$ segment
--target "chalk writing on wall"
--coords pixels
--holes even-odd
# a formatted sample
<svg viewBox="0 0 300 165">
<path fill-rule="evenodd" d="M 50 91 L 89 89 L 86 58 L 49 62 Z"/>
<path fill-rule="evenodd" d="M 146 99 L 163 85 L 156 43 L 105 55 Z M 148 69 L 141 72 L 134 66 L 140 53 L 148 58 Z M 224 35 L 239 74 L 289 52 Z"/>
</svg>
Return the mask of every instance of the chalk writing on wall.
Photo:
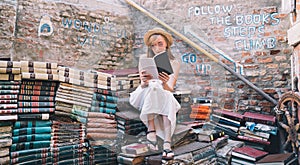
<svg viewBox="0 0 300 165">
<path fill-rule="evenodd" d="M 201 58 L 199 59 L 198 60 L 196 54 L 192 53 L 186 53 L 181 56 L 181 58 L 182 62 L 186 64 L 192 64 L 194 68 L 196 74 L 199 75 L 208 75 L 211 70 L 211 65 L 209 64 L 205 64 Z"/>
<path fill-rule="evenodd" d="M 209 17 L 210 25 L 225 25 L 224 29 L 223 34 L 226 38 L 230 37 L 234 37 L 239 38 L 234 41 L 234 49 L 240 51 L 240 50 L 247 51 L 258 49 L 271 49 L 276 47 L 276 37 L 266 37 L 265 35 L 266 27 L 279 25 L 280 19 L 277 17 L 279 13 L 268 13 L 252 14 L 236 15 L 232 14 L 235 6 L 233 5 L 216 5 L 214 6 L 200 6 L 190 7 L 188 10 L 188 17 L 191 18 L 191 17 L 204 16 Z M 222 14 L 226 16 L 218 16 Z"/>
<path fill-rule="evenodd" d="M 86 46 L 90 46 L 95 47 L 95 46 L 105 48 L 110 48 L 111 44 L 111 42 L 114 38 L 118 39 L 119 38 L 128 38 L 128 33 L 126 29 L 118 26 L 111 22 L 110 21 L 109 17 L 104 17 L 103 22 L 104 23 L 90 22 L 85 20 L 66 18 L 62 18 L 62 26 L 65 28 L 74 29 L 79 32 L 77 36 L 78 45 L 79 43 L 82 47 Z M 106 39 L 111 36 L 110 40 Z"/>
</svg>

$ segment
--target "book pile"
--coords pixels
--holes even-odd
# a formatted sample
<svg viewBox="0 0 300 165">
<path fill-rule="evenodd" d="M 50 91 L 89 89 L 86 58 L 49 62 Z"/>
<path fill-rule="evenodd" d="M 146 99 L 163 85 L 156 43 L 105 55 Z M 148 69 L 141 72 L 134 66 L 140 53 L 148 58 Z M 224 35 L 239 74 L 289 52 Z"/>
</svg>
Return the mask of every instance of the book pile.
<svg viewBox="0 0 300 165">
<path fill-rule="evenodd" d="M 183 124 L 179 124 L 179 122 L 176 126 L 174 133 L 172 137 L 172 146 L 175 147 L 179 147 L 179 146 L 191 143 L 192 141 L 196 141 L 197 140 L 197 136 L 194 132 L 192 128 L 190 126 Z"/>
<path fill-rule="evenodd" d="M 125 145 L 121 147 L 121 152 L 118 156 L 117 158 L 118 164 L 129 165 L 135 165 L 144 164 L 144 155 L 149 151 L 147 146 L 146 144 L 138 143 L 130 143 L 132 144 Z"/>
<path fill-rule="evenodd" d="M 114 143 L 116 139 L 117 135 L 117 130 L 116 125 L 115 116 L 110 114 L 98 112 L 87 112 L 86 114 L 87 118 L 86 131 L 86 137 L 89 141 L 90 146 L 110 145 Z"/>
<path fill-rule="evenodd" d="M 268 152 L 256 149 L 252 147 L 248 146 L 244 146 L 239 148 L 234 148 L 232 151 L 231 164 L 234 165 L 255 165 L 257 161 L 261 159 L 265 156 L 268 155 Z"/>
<path fill-rule="evenodd" d="M 57 63 L 42 62 L 34 61 L 21 61 L 21 67 L 22 75 L 22 79 L 40 80 L 53 81 L 59 81 L 57 72 L 58 70 Z"/>
<path fill-rule="evenodd" d="M 101 71 L 102 74 L 105 73 L 109 75 L 110 75 L 111 79 L 108 85 L 107 82 L 99 80 L 98 81 L 97 89 L 98 88 L 105 89 L 109 89 L 115 91 L 125 91 L 123 90 L 131 91 L 138 87 L 140 83 L 139 73 L 138 72 L 137 68 L 127 68 L 129 69 L 105 70 Z"/>
<path fill-rule="evenodd" d="M 211 123 L 216 125 L 224 130 L 225 134 L 226 134 L 233 138 L 236 138 L 238 134 L 238 131 L 241 125 L 243 125 L 243 115 L 239 114 L 240 113 L 224 110 L 220 110 L 218 109 L 213 111 L 210 117 L 210 121 Z"/>
<path fill-rule="evenodd" d="M 177 147 L 173 149 L 174 153 L 174 160 L 180 160 L 184 162 L 186 164 L 215 164 L 216 162 L 216 154 L 214 149 L 211 145 L 210 143 L 194 141 L 191 143 Z M 146 164 L 159 164 L 166 163 L 164 164 L 169 164 L 171 163 L 162 161 L 162 157 L 160 153 L 159 155 L 147 156 L 145 159 Z"/>
<path fill-rule="evenodd" d="M 53 120 L 52 129 L 51 146 L 53 161 L 53 163 L 62 164 L 72 164 L 76 163 L 80 164 L 85 162 L 88 159 L 86 153 L 86 148 L 88 145 L 85 141 L 85 126 L 82 124 L 78 122 L 74 122 L 69 118 L 57 117 L 55 116 Z"/>
<path fill-rule="evenodd" d="M 191 105 L 191 90 L 176 89 L 174 93 L 173 94 L 174 96 L 181 106 L 181 108 L 177 113 L 177 122 L 180 123 L 188 121 L 190 121 Z"/>
<path fill-rule="evenodd" d="M 12 122 L 10 121 L 1 121 L 0 124 L 0 164 L 9 164 L 10 162 L 10 148 L 12 144 Z"/>
<path fill-rule="evenodd" d="M 100 145 L 98 146 L 92 146 L 90 147 L 88 153 L 89 151 L 89 160 L 90 164 L 94 164 L 109 165 L 113 165 L 118 164 L 117 161 L 117 153 L 114 151 L 116 151 L 114 147 L 110 145 Z"/>
<path fill-rule="evenodd" d="M 140 120 L 139 116 L 139 112 L 136 110 L 128 110 L 124 111 L 118 112 L 116 114 L 117 127 L 119 136 L 124 140 L 130 142 L 130 140 L 134 140 L 136 135 L 140 134 L 142 132 L 146 132 L 147 130 L 147 128 L 144 123 Z"/>
<path fill-rule="evenodd" d="M 257 160 L 256 165 L 298 165 L 298 157 L 294 154 L 296 153 L 279 153 L 275 154 L 270 154 L 264 157 L 258 161 Z"/>
<path fill-rule="evenodd" d="M 73 68 L 58 66 L 58 72 L 60 84 L 57 91 L 56 96 L 56 107 L 55 105 L 56 110 L 55 115 L 65 116 L 66 117 L 70 117 L 79 122 L 86 123 L 86 118 L 83 117 L 77 114 L 72 113 L 72 109 L 80 109 L 86 111 L 91 107 L 91 103 L 92 99 L 93 91 L 96 79 L 95 74 L 85 71 L 78 70 Z"/>
<path fill-rule="evenodd" d="M 0 120 L 1 122 L 8 121 L 16 121 L 17 119 L 17 98 L 19 91 L 19 86 L 21 79 L 21 64 L 20 62 L 12 61 L 0 61 Z"/>
<path fill-rule="evenodd" d="M 50 148 L 51 140 L 51 121 L 47 120 L 46 121 L 40 120 L 35 120 L 31 121 L 18 121 L 14 123 L 13 132 L 12 143 L 13 143 L 10 149 L 11 153 L 11 164 L 17 164 L 21 163 L 34 164 L 48 163 L 52 163 Z"/>
<path fill-rule="evenodd" d="M 207 118 L 208 120 L 211 113 L 211 108 L 210 108 L 212 104 L 212 100 L 208 98 L 193 98 L 192 101 L 190 117 L 192 119 L 203 121 L 207 121 Z"/>
<path fill-rule="evenodd" d="M 243 141 L 248 145 L 249 145 L 258 149 L 265 150 L 271 145 L 271 143 L 270 139 L 271 135 L 277 135 L 276 117 L 272 115 L 262 114 L 251 112 L 245 112 L 243 115 L 244 120 L 246 123 L 245 122 L 245 127 L 240 127 L 239 132 L 238 139 L 242 140 Z"/>
<path fill-rule="evenodd" d="M 226 145 L 218 149 L 216 149 L 216 151 L 217 161 L 219 165 L 226 165 L 230 164 L 232 150 L 235 148 L 238 148 L 244 146 L 244 142 L 236 140 L 228 139 L 228 141 Z"/>
</svg>

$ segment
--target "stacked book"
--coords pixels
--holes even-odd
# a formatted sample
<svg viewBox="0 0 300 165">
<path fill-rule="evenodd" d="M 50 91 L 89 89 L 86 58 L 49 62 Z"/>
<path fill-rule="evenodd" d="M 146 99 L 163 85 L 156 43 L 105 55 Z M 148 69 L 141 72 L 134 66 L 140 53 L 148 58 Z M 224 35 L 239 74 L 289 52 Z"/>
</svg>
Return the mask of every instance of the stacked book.
<svg viewBox="0 0 300 165">
<path fill-rule="evenodd" d="M 50 149 L 51 141 L 51 127 L 52 123 L 48 120 L 33 120 L 31 121 L 18 121 L 14 123 L 13 132 L 12 143 L 13 143 L 10 149 L 11 153 L 11 164 L 17 164 L 22 163 L 31 164 L 52 163 L 51 153 Z"/>
<path fill-rule="evenodd" d="M 17 105 L 18 107 L 17 101 L 17 97 L 19 92 L 19 88 L 21 79 L 21 64 L 20 62 L 12 61 L 0 61 L 0 120 L 1 122 L 10 121 L 16 121 L 17 119 Z"/>
<path fill-rule="evenodd" d="M 121 151 L 117 158 L 118 164 L 127 165 L 139 165 L 144 164 L 144 158 L 145 156 L 148 152 L 149 151 L 147 146 L 146 144 L 138 143 L 130 143 L 132 144 L 128 144 L 121 147 Z"/>
<path fill-rule="evenodd" d="M 238 148 L 244 146 L 244 142 L 237 140 L 228 139 L 228 141 L 226 145 L 218 149 L 216 149 L 216 151 L 217 161 L 219 165 L 226 165 L 230 164 L 232 150 L 235 148 Z"/>
<path fill-rule="evenodd" d="M 132 110 L 129 110 L 118 112 L 116 114 L 117 127 L 119 136 L 124 140 L 129 142 L 134 140 L 136 136 L 142 132 L 146 132 L 147 130 L 147 128 L 144 123 L 140 120 L 139 116 L 139 112 L 136 110 Z"/>
<path fill-rule="evenodd" d="M 58 68 L 58 72 L 60 84 L 56 95 L 56 107 L 55 105 L 56 110 L 55 114 L 58 115 L 67 117 L 71 117 L 75 120 L 79 121 L 83 123 L 86 123 L 86 119 L 82 117 L 72 113 L 72 109 L 76 106 L 80 107 L 86 111 L 91 107 L 92 96 L 95 83 L 94 82 L 96 81 L 95 74 L 89 72 L 71 68 L 59 66 Z"/>
<path fill-rule="evenodd" d="M 254 147 L 258 149 L 265 150 L 271 145 L 270 137 L 273 135 L 277 135 L 276 117 L 272 115 L 263 114 L 251 112 L 245 112 L 243 115 L 244 121 L 246 122 L 244 127 L 240 127 L 239 132 L 238 139 L 245 141 L 245 143 Z"/>
<path fill-rule="evenodd" d="M 211 112 L 211 108 L 212 100 L 208 98 L 193 98 L 191 108 L 190 118 L 193 119 L 203 121 L 207 121 L 207 119 L 209 119 Z"/>
<path fill-rule="evenodd" d="M 268 155 L 268 152 L 261 150 L 259 150 L 249 146 L 243 146 L 239 148 L 234 148 L 232 151 L 231 164 L 234 165 L 255 165 L 257 161 L 258 161 L 267 155 Z"/>
<path fill-rule="evenodd" d="M 176 89 L 174 93 L 173 94 L 174 96 L 181 106 L 181 109 L 178 111 L 177 116 L 177 122 L 179 123 L 186 122 L 192 120 L 190 119 L 191 109 L 191 102 L 192 104 L 191 97 L 191 90 Z"/>
<path fill-rule="evenodd" d="M 21 61 L 22 77 L 22 83 L 20 88 L 19 97 L 18 107 L 19 119 L 23 118 L 28 120 L 33 119 L 42 119 L 47 120 L 49 119 L 49 115 L 54 113 L 55 108 L 54 107 L 55 100 L 55 96 L 58 84 L 57 63 L 39 62 Z"/>
<path fill-rule="evenodd" d="M 110 114 L 98 112 L 86 112 L 85 114 L 87 118 L 86 131 L 86 138 L 88 139 L 90 146 L 110 145 L 114 143 L 116 139 L 117 135 L 117 130 L 116 125 L 115 116 Z"/>
<path fill-rule="evenodd" d="M 56 117 L 56 115 L 53 119 L 52 129 L 51 146 L 53 161 L 53 163 L 62 164 L 72 164 L 76 163 L 81 164 L 85 162 L 88 158 L 86 155 L 86 149 L 88 145 L 85 141 L 85 129 L 86 129 L 84 125 L 78 122 L 73 122 L 70 118 Z"/>
<path fill-rule="evenodd" d="M 235 138 L 237 137 L 239 128 L 243 125 L 243 115 L 239 114 L 240 113 L 224 110 L 220 110 L 218 109 L 213 111 L 210 117 L 210 121 L 211 123 L 216 125 L 224 130 L 225 134 L 229 135 L 230 137 Z"/>
<path fill-rule="evenodd" d="M 90 147 L 88 153 L 89 151 L 89 164 L 96 164 L 107 165 L 111 165 L 118 164 L 117 161 L 117 156 L 116 149 L 111 145 L 101 145 L 97 146 L 92 146 Z"/>
<path fill-rule="evenodd" d="M 3 121 L 3 119 L 0 123 L 0 164 L 9 164 L 10 162 L 10 148 L 12 144 L 12 122 L 10 121 Z"/>
</svg>

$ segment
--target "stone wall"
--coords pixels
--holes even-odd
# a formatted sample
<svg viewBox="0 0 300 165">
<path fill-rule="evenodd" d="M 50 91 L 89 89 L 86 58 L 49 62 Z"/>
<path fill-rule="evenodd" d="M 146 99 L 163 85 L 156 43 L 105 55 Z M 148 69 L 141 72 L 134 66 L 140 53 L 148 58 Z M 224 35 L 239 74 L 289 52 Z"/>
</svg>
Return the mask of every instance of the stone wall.
<svg viewBox="0 0 300 165">
<path fill-rule="evenodd" d="M 143 44 L 143 34 L 152 27 L 162 26 L 136 9 L 131 7 L 123 0 L 63 0 L 16 0 L 0 2 L 0 19 L 4 21 L 0 26 L 1 37 L 0 50 L 0 58 L 16 60 L 27 60 L 57 62 L 62 65 L 84 69 L 118 69 L 136 67 L 139 56 L 145 53 L 146 48 Z M 195 1 L 181 0 L 163 1 L 151 0 L 133 0 L 138 4 L 179 32 L 183 34 L 220 60 L 243 75 L 246 79 L 278 101 L 277 91 L 284 92 L 290 90 L 290 58 L 293 48 L 287 45 L 286 32 L 290 25 L 288 15 L 281 13 L 281 0 L 272 1 L 264 0 L 244 1 L 228 0 Z M 181 70 L 177 88 L 187 88 L 193 90 L 193 97 L 210 97 L 214 100 L 214 108 L 222 108 L 237 111 L 260 111 L 271 112 L 274 105 L 243 82 L 198 50 L 191 47 L 181 38 L 174 34 L 175 41 L 172 50 L 181 63 Z M 224 53 L 217 52 L 201 42 L 201 38 L 219 49 Z"/>
</svg>

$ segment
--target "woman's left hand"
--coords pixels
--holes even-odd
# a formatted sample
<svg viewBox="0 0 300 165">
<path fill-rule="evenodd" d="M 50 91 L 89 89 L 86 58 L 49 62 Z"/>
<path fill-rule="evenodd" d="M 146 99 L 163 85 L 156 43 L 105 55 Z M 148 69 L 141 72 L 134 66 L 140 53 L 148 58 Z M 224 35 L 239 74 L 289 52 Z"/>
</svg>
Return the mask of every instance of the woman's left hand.
<svg viewBox="0 0 300 165">
<path fill-rule="evenodd" d="M 159 73 L 159 79 L 164 83 L 162 84 L 166 84 L 170 78 L 168 74 L 164 72 L 160 72 L 162 73 Z"/>
</svg>

